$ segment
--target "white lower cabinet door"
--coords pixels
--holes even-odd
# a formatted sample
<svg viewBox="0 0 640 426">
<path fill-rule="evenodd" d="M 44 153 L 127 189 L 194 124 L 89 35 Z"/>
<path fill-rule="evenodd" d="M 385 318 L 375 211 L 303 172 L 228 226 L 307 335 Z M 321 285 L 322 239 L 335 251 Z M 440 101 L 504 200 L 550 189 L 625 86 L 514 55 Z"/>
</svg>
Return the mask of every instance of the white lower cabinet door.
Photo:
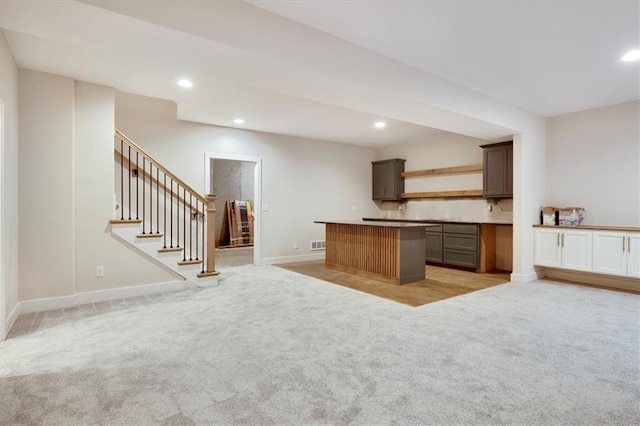
<svg viewBox="0 0 640 426">
<path fill-rule="evenodd" d="M 616 232 L 605 232 L 595 231 L 593 234 L 593 272 L 616 275 L 627 275 L 627 261 L 629 258 L 626 251 L 626 244 L 627 234 Z"/>
<path fill-rule="evenodd" d="M 562 253 L 562 267 L 566 269 L 585 271 L 592 271 L 592 237 L 593 233 L 590 231 L 566 230 L 562 231 L 561 239 Z"/>
<path fill-rule="evenodd" d="M 561 258 L 560 231 L 557 229 L 553 229 L 539 228 L 535 230 L 535 252 L 534 256 L 535 264 L 539 266 L 556 267 L 561 267 Z"/>
<path fill-rule="evenodd" d="M 627 275 L 632 277 L 636 277 L 640 278 L 640 234 L 629 234 L 627 237 Z"/>
</svg>

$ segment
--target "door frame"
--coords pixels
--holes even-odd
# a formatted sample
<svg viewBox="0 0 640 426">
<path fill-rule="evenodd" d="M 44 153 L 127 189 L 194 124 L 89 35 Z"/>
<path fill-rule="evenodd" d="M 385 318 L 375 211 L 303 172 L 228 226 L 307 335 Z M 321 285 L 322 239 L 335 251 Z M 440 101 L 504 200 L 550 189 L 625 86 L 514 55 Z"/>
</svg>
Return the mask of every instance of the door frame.
<svg viewBox="0 0 640 426">
<path fill-rule="evenodd" d="M 253 265 L 261 265 L 262 241 L 262 224 L 261 220 L 262 216 L 261 200 L 262 184 L 261 174 L 262 162 L 262 158 L 253 156 L 238 155 L 212 152 L 205 152 L 205 194 L 209 194 L 211 190 L 210 186 L 211 162 L 215 159 L 249 162 L 254 163 L 254 207 L 253 211 L 254 219 L 254 236 L 253 259 Z"/>
<path fill-rule="evenodd" d="M 6 293 L 5 267 L 6 263 L 5 236 L 5 203 L 4 196 L 5 148 L 5 140 L 4 135 L 5 131 L 4 112 L 4 102 L 0 97 L 0 341 L 4 340 L 9 330 L 6 329 L 6 321 L 7 319 L 5 315 Z"/>
</svg>

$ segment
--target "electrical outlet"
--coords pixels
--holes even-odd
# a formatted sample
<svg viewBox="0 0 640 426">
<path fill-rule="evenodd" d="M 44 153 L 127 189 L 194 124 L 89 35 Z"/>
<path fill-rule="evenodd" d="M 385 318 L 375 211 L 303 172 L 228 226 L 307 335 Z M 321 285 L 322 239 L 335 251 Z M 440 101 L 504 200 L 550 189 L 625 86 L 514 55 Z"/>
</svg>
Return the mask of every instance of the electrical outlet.
<svg viewBox="0 0 640 426">
<path fill-rule="evenodd" d="M 293 245 L 293 247 L 296 251 L 299 247 L 299 246 L 298 242 L 294 242 Z"/>
<path fill-rule="evenodd" d="M 105 272 L 104 270 L 104 266 L 96 266 L 95 271 L 95 276 L 98 277 L 104 277 Z"/>
</svg>

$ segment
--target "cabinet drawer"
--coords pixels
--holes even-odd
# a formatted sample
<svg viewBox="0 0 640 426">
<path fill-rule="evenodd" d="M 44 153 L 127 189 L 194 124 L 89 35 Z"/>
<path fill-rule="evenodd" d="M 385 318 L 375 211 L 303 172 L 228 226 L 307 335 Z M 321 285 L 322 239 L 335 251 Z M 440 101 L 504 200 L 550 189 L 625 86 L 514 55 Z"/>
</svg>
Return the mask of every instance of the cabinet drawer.
<svg viewBox="0 0 640 426">
<path fill-rule="evenodd" d="M 461 234 L 453 234 L 444 232 L 443 237 L 443 247 L 446 249 L 451 249 L 464 250 L 477 251 L 477 235 Z"/>
<path fill-rule="evenodd" d="M 477 234 L 477 225 L 473 224 L 444 224 L 443 231 L 446 233 L 473 234 Z"/>
<path fill-rule="evenodd" d="M 473 268 L 477 268 L 477 252 L 473 251 L 468 251 L 451 249 L 445 248 L 443 255 L 443 263 L 445 264 L 463 267 Z"/>
<path fill-rule="evenodd" d="M 442 233 L 443 227 L 443 225 L 441 224 L 437 224 L 435 225 L 429 226 L 425 228 L 425 232 L 430 233 Z"/>
</svg>

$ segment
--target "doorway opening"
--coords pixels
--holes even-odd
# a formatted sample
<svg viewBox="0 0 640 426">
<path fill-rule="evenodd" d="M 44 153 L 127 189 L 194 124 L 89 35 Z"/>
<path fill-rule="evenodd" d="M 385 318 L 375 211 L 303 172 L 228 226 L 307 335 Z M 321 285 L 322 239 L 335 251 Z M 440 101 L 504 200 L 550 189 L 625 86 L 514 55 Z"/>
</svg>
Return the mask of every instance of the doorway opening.
<svg viewBox="0 0 640 426">
<path fill-rule="evenodd" d="M 261 260 L 261 159 L 257 157 L 212 153 L 205 153 L 205 184 L 206 194 L 217 194 L 216 207 L 216 267 L 240 266 L 247 264 L 259 265 Z"/>
</svg>

